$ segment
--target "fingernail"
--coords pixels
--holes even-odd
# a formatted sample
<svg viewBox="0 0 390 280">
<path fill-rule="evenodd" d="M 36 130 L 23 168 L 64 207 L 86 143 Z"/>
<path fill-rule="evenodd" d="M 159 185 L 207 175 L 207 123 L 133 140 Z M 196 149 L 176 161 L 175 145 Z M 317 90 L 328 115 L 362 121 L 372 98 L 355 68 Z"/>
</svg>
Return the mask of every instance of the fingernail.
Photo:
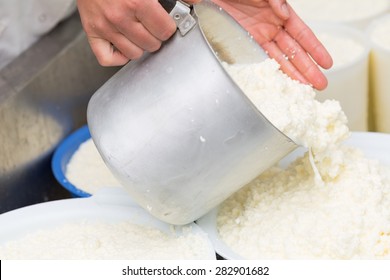
<svg viewBox="0 0 390 280">
<path fill-rule="evenodd" d="M 283 13 L 283 15 L 287 18 L 290 16 L 287 4 L 285 3 L 283 3 L 281 7 L 281 9 Z"/>
</svg>

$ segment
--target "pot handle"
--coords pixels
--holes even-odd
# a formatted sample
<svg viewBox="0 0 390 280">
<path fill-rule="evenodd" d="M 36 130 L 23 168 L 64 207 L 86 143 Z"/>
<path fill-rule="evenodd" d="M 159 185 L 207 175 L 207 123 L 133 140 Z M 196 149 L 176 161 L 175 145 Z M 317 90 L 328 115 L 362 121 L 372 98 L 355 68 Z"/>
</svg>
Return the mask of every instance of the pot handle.
<svg viewBox="0 0 390 280">
<path fill-rule="evenodd" d="M 191 9 L 189 5 L 184 3 L 180 1 L 172 0 L 159 0 L 159 2 L 168 13 L 169 13 L 176 23 L 177 27 L 179 30 L 182 36 L 186 35 L 196 24 L 196 20 L 195 19 L 191 14 Z"/>
<path fill-rule="evenodd" d="M 160 3 L 165 10 L 169 13 L 173 10 L 175 6 L 177 1 L 175 0 L 159 0 L 158 2 Z"/>
</svg>

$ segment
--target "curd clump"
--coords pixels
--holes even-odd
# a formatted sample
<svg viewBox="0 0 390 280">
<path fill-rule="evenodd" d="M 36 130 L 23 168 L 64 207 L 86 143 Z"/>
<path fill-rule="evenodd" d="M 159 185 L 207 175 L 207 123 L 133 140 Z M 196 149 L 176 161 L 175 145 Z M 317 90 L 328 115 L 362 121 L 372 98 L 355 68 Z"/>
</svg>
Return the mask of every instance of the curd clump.
<svg viewBox="0 0 390 280">
<path fill-rule="evenodd" d="M 299 145 L 306 147 L 313 153 L 314 163 L 325 162 L 332 162 L 333 169 L 338 169 L 338 157 L 335 157 L 337 147 L 350 135 L 347 123 L 347 119 L 338 101 L 332 100 L 328 100 L 321 102 L 315 99 L 316 92 L 311 86 L 303 84 L 291 79 L 279 69 L 279 65 L 274 59 L 268 59 L 263 62 L 251 64 L 225 64 L 225 68 L 246 95 L 266 118 L 275 126 Z M 334 177 L 335 171 L 328 168 L 323 170 L 319 169 L 319 171 L 325 177 L 329 176 Z"/>
</svg>

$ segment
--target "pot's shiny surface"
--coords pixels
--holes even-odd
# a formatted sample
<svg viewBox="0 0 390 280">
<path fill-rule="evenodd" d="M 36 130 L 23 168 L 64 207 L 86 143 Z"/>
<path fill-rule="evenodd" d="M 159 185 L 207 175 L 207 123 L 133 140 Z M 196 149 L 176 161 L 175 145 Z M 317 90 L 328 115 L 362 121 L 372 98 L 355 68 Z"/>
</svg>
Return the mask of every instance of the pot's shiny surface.
<svg viewBox="0 0 390 280">
<path fill-rule="evenodd" d="M 197 219 L 294 149 L 296 145 L 268 122 L 246 97 L 223 69 L 220 60 L 230 63 L 240 63 L 260 61 L 265 58 L 264 52 L 234 20 L 211 2 L 204 1 L 194 7 L 198 24 L 185 37 L 177 33 L 156 53 L 145 55 L 142 59 L 130 62 L 116 74 L 93 95 L 88 107 L 88 122 L 92 137 L 105 162 L 139 204 L 161 220 L 174 224 L 185 224 Z"/>
</svg>

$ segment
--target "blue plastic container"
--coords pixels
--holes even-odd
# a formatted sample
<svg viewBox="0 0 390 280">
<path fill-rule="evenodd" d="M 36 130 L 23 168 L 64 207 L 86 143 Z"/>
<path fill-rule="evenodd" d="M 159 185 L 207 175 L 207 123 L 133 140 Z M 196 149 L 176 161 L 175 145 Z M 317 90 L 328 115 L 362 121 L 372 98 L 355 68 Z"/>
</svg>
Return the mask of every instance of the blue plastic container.
<svg viewBox="0 0 390 280">
<path fill-rule="evenodd" d="M 54 153 L 51 163 L 52 171 L 57 181 L 66 189 L 70 192 L 73 197 L 88 197 L 92 195 L 78 188 L 68 181 L 65 175 L 66 173 L 66 168 L 69 161 L 73 155 L 78 149 L 81 144 L 91 138 L 91 137 L 87 124 L 72 133 L 59 144 Z"/>
</svg>

